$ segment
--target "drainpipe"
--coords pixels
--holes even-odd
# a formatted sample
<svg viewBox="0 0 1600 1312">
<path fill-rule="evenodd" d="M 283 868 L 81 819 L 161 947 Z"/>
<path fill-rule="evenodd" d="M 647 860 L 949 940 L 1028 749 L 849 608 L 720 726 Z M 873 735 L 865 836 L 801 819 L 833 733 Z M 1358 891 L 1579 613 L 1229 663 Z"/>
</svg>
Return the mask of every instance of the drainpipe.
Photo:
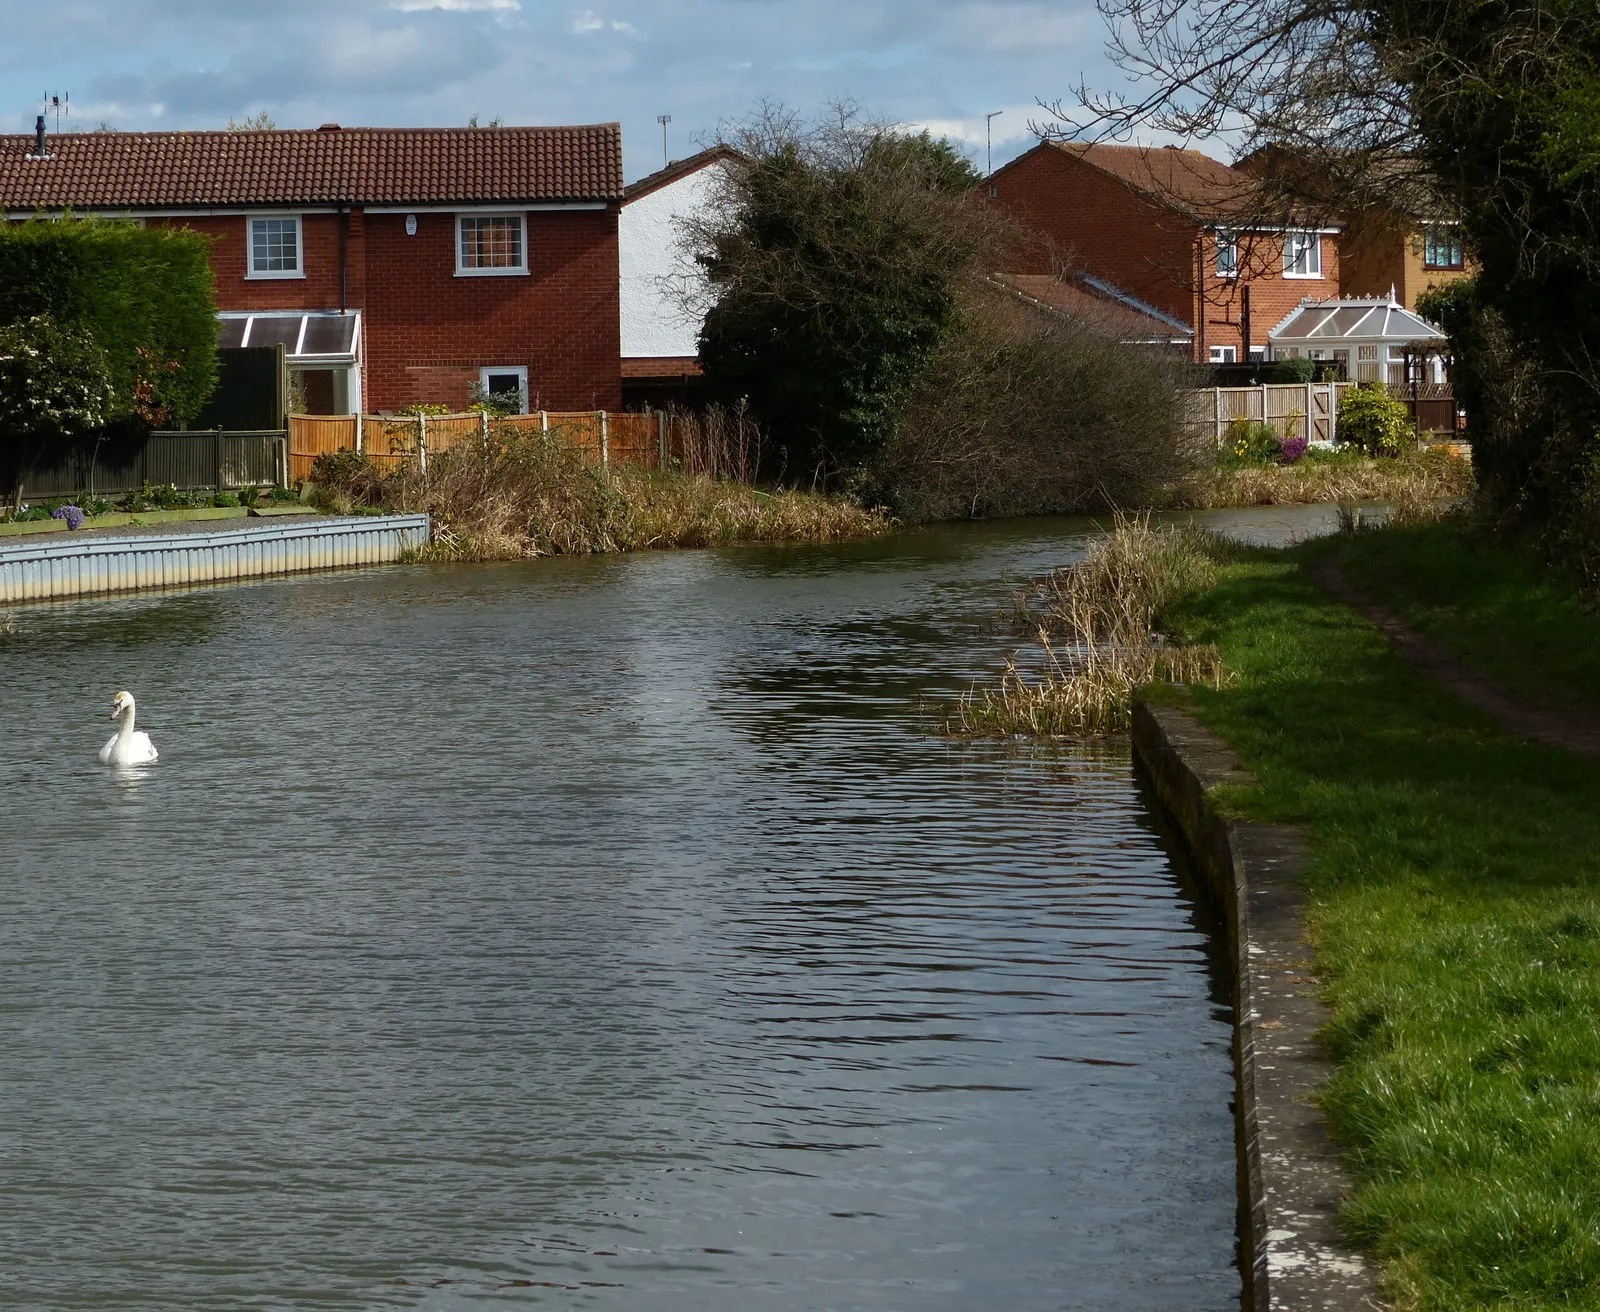
<svg viewBox="0 0 1600 1312">
<path fill-rule="evenodd" d="M 338 269 L 339 282 L 340 314 L 347 313 L 347 247 L 349 224 L 349 206 L 341 205 L 338 210 L 339 220 Z"/>
<path fill-rule="evenodd" d="M 1249 363 L 1253 358 L 1251 351 L 1251 285 L 1246 281 L 1241 288 L 1241 324 L 1244 352 L 1244 362 Z"/>
</svg>

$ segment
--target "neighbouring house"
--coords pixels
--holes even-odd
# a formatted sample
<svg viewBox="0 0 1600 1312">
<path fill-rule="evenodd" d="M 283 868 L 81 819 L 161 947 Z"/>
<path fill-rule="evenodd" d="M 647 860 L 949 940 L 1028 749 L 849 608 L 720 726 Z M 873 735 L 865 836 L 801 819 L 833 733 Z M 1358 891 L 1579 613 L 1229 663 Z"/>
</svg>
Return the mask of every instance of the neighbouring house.
<svg viewBox="0 0 1600 1312">
<path fill-rule="evenodd" d="M 1185 359 L 1192 354 L 1192 332 L 1187 324 L 1098 280 L 1087 274 L 1005 274 L 993 276 L 990 280 L 1046 317 L 1073 320 L 1128 345 L 1150 346 L 1180 352 Z"/>
<path fill-rule="evenodd" d="M 666 167 L 627 186 L 619 219 L 622 393 L 626 404 L 657 406 L 692 403 L 700 394 L 699 338 L 704 318 L 704 309 L 692 308 L 708 284 L 683 245 L 681 223 L 715 203 L 729 163 L 740 156 L 732 147 L 717 145 Z"/>
<path fill-rule="evenodd" d="M 1275 189 L 1299 195 L 1324 212 L 1342 214 L 1338 238 L 1340 296 L 1350 298 L 1393 298 L 1408 310 L 1415 310 L 1419 294 L 1470 275 L 1471 259 L 1464 247 L 1462 227 L 1432 176 L 1411 154 L 1402 151 L 1381 159 L 1362 159 L 1360 179 L 1342 176 L 1339 160 L 1330 164 L 1281 146 L 1265 145 L 1237 162 L 1235 168 L 1270 181 Z"/>
<path fill-rule="evenodd" d="M 214 237 L 212 262 L 223 346 L 284 345 L 298 397 L 310 413 L 385 411 L 425 402 L 463 409 L 477 392 L 498 393 L 514 406 L 564 410 L 619 409 L 618 219 L 623 193 L 619 125 L 442 129 L 343 128 L 329 123 L 316 130 L 62 134 L 46 139 L 42 118 L 34 136 L 0 136 L 0 209 L 7 219 L 93 213 L 190 228 Z"/>
<path fill-rule="evenodd" d="M 1267 355 L 1269 328 L 1305 298 L 1335 297 L 1340 289 L 1338 224 L 1263 220 L 1257 211 L 1254 178 L 1200 152 L 1188 149 L 1046 141 L 995 172 L 981 187 L 988 196 L 1040 240 L 1023 248 L 1009 272 L 1036 275 L 1075 270 L 1187 327 L 1195 360 L 1232 364 Z"/>
<path fill-rule="evenodd" d="M 1345 377 L 1356 382 L 1378 381 L 1398 392 L 1416 384 L 1436 389 L 1447 383 L 1443 353 L 1447 344 L 1446 333 L 1389 296 L 1370 298 L 1340 298 L 1303 302 L 1272 329 L 1269 335 L 1273 359 L 1305 357 L 1341 366 Z"/>
</svg>

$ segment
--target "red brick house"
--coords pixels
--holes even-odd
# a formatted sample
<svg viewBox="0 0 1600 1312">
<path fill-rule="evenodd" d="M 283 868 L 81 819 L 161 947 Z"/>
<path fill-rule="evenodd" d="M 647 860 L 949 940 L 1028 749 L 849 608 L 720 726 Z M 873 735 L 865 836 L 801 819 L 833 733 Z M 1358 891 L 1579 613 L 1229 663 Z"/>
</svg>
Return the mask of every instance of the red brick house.
<svg viewBox="0 0 1600 1312">
<path fill-rule="evenodd" d="M 1337 297 L 1340 285 L 1336 228 L 1262 223 L 1253 206 L 1253 178 L 1197 151 L 1167 147 L 1044 142 L 997 171 L 983 184 L 989 198 L 1041 239 L 1020 252 L 1010 273 L 1038 275 L 1072 271 L 1190 327 L 1194 359 L 1222 363 L 1266 355 L 1268 331 L 1304 300 Z"/>
<path fill-rule="evenodd" d="M 619 125 L 445 129 L 343 129 L 330 123 L 315 131 L 104 133 L 0 137 L 0 208 L 8 219 L 73 212 L 126 216 L 141 222 L 179 225 L 214 236 L 212 261 L 223 346 L 284 343 L 305 408 L 320 413 L 388 410 L 419 402 L 465 407 L 474 389 L 520 393 L 524 407 L 568 410 L 619 409 L 618 213 L 623 194 Z"/>
</svg>

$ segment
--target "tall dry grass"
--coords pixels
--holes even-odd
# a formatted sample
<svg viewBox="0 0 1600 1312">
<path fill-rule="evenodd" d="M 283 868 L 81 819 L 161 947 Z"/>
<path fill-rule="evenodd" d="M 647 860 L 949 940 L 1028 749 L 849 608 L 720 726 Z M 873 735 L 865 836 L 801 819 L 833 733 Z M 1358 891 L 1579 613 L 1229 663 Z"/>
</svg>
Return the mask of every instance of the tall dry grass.
<svg viewBox="0 0 1600 1312">
<path fill-rule="evenodd" d="M 1474 490 L 1471 462 L 1441 450 L 1421 451 L 1394 458 L 1303 459 L 1292 465 L 1273 464 L 1215 468 L 1203 472 L 1178 492 L 1177 503 L 1190 508 L 1222 508 L 1269 505 L 1408 500 L 1415 503 L 1465 497 Z"/>
<path fill-rule="evenodd" d="M 1034 627 L 1033 673 L 1026 673 L 1013 655 L 997 687 L 971 690 L 957 705 L 947 723 L 952 732 L 977 736 L 1036 736 L 1103 735 L 1128 729 L 1134 689 L 1141 684 L 1160 681 L 1221 686 L 1226 676 L 1215 647 L 1176 645 L 1153 629 L 1162 610 L 1178 598 L 1209 586 L 1232 549 L 1223 541 L 1191 526 L 1153 527 L 1147 516 L 1118 516 L 1111 533 L 1077 563 L 1047 577 L 1019 599 L 1018 614 Z"/>
<path fill-rule="evenodd" d="M 865 510 L 843 499 L 788 491 L 769 492 L 698 473 L 654 472 L 627 467 L 596 468 L 558 433 L 525 432 L 508 427 L 493 430 L 487 442 L 466 444 L 435 454 L 424 468 L 412 459 L 383 478 L 350 452 L 324 465 L 318 497 L 331 510 L 372 505 L 390 511 L 427 511 L 434 521 L 433 542 L 421 553 L 426 559 L 505 560 L 556 554 L 587 554 L 745 542 L 821 542 L 888 532 L 893 522 L 881 512 Z"/>
</svg>

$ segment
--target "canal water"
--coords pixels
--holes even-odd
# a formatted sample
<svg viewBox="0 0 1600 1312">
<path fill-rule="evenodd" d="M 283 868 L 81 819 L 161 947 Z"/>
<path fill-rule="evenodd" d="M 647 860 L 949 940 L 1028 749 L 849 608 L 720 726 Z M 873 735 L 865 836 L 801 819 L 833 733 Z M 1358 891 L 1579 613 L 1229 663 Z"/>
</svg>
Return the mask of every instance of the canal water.
<svg viewBox="0 0 1600 1312">
<path fill-rule="evenodd" d="M 18 610 L 0 664 L 0 1303 L 31 1308 L 459 1308 L 484 1304 L 624 1310 L 1217 1310 L 1238 1308 L 1230 1027 L 1210 918 L 1174 867 L 1122 742 L 1042 750 L 951 741 L 931 730 L 937 704 L 999 669 L 1008 639 L 994 623 L 1005 590 L 1076 556 L 1091 526 L 1052 520 L 950 528 L 831 548 L 740 549 L 459 567 L 406 567 Z M 131 688 L 161 759 L 121 774 L 97 765 L 114 691 Z"/>
</svg>

